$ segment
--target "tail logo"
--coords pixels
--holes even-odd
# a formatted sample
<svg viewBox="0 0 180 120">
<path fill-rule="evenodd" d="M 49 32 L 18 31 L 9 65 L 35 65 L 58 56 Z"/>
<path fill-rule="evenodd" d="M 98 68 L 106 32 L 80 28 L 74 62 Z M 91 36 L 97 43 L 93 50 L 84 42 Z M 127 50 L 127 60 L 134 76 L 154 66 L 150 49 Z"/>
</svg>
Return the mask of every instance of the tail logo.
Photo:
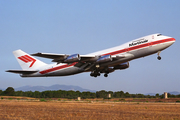
<svg viewBox="0 0 180 120">
<path fill-rule="evenodd" d="M 27 55 L 23 55 L 25 56 L 21 56 L 17 58 L 19 59 L 26 63 L 31 62 L 32 62 L 29 67 L 29 68 L 33 66 L 33 64 L 37 61 L 35 59 Z"/>
</svg>

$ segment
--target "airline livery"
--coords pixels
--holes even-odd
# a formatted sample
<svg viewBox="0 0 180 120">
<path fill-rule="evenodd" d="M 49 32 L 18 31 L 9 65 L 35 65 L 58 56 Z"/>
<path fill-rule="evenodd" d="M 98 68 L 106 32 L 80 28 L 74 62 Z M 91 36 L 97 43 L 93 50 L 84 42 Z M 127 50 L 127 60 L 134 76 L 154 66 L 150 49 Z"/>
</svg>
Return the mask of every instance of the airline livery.
<svg viewBox="0 0 180 120">
<path fill-rule="evenodd" d="M 93 53 L 85 55 L 75 54 L 69 55 L 65 54 L 43 53 L 37 53 L 29 55 L 21 50 L 19 50 L 13 51 L 13 53 L 20 65 L 22 69 L 23 70 L 9 70 L 5 72 L 10 72 L 20 74 L 21 77 L 38 77 L 59 76 L 63 76 L 72 75 L 84 72 L 91 72 L 89 76 L 95 77 L 100 76 L 102 72 L 106 78 L 107 77 L 109 73 L 113 72 L 116 70 L 122 70 L 128 68 L 129 68 L 129 61 L 146 56 L 157 53 L 158 57 L 157 56 L 158 60 L 161 60 L 160 53 L 163 50 L 167 48 L 172 45 L 175 41 L 175 39 L 171 37 L 165 36 L 161 34 L 154 34 L 147 36 L 137 39 L 131 41 L 119 46 L 107 49 Z M 34 56 L 36 56 L 51 59 L 53 60 L 51 61 L 56 63 L 52 64 L 47 64 L 33 57 Z"/>
</svg>

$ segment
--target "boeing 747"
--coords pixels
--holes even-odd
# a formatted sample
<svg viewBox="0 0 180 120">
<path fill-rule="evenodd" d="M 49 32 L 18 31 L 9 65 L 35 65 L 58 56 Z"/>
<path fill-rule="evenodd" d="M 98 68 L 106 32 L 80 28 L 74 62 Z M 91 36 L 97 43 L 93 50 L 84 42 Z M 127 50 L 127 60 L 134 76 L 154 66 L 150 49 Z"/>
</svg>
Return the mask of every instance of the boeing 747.
<svg viewBox="0 0 180 120">
<path fill-rule="evenodd" d="M 67 54 L 42 53 L 37 53 L 29 55 L 21 50 L 19 50 L 13 51 L 13 53 L 20 65 L 22 69 L 23 70 L 9 70 L 5 72 L 10 72 L 20 74 L 21 77 L 37 77 L 58 76 L 65 76 L 72 75 L 84 72 L 90 72 L 90 76 L 95 77 L 100 76 L 103 72 L 104 76 L 104 77 L 108 77 L 108 74 L 113 72 L 116 70 L 121 70 L 129 68 L 129 61 L 157 53 L 157 59 L 161 61 L 160 52 L 163 50 L 167 48 L 172 45 L 175 41 L 174 37 L 165 36 L 161 34 L 154 34 L 136 39 L 119 46 L 92 53 L 86 55 L 74 54 L 69 55 Z M 42 57 L 45 58 L 52 59 L 53 64 L 47 64 L 39 60 L 32 56 Z"/>
</svg>

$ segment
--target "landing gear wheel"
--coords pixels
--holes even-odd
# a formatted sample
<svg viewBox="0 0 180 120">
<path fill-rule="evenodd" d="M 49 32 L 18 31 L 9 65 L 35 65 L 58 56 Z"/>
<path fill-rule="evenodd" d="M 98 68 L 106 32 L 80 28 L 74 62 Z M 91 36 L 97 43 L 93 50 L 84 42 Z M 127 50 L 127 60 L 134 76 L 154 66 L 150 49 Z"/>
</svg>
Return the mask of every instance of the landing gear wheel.
<svg viewBox="0 0 180 120">
<path fill-rule="evenodd" d="M 97 76 L 100 76 L 100 73 L 97 73 Z"/>
<path fill-rule="evenodd" d="M 161 57 L 159 56 L 156 58 L 159 60 L 161 60 Z"/>
<path fill-rule="evenodd" d="M 92 73 L 89 75 L 92 77 L 95 75 Z"/>
<path fill-rule="evenodd" d="M 104 77 L 108 77 L 108 74 L 104 74 Z"/>
<path fill-rule="evenodd" d="M 158 55 L 157 59 L 160 60 L 161 60 L 161 59 L 160 55 L 161 51 L 158 51 Z"/>
</svg>

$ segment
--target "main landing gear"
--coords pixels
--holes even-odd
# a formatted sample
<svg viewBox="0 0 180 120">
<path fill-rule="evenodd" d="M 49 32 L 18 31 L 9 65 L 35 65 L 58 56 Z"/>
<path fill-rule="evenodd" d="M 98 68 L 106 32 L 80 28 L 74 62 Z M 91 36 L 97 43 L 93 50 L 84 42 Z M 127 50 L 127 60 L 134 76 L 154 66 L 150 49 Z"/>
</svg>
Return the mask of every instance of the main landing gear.
<svg viewBox="0 0 180 120">
<path fill-rule="evenodd" d="M 108 77 L 108 74 L 106 73 L 105 72 L 104 77 Z"/>
<path fill-rule="evenodd" d="M 95 71 L 91 71 L 90 76 L 92 77 L 96 77 L 101 75 L 101 73 L 104 73 L 104 77 L 108 77 L 109 72 L 110 74 L 109 69 L 101 70 L 98 68 L 101 67 L 97 64 L 95 69 L 93 70 Z"/>
<path fill-rule="evenodd" d="M 94 71 L 90 73 L 91 78 L 92 77 L 95 77 L 100 76 L 100 73 L 96 71 Z"/>
<path fill-rule="evenodd" d="M 160 60 L 161 60 L 161 55 L 160 57 L 161 50 L 160 52 L 159 50 L 157 59 Z"/>
<path fill-rule="evenodd" d="M 92 77 L 96 77 L 101 75 L 100 72 L 99 72 L 94 71 L 90 73 L 91 78 Z M 108 77 L 108 73 L 106 73 L 105 72 L 104 77 Z"/>
</svg>

